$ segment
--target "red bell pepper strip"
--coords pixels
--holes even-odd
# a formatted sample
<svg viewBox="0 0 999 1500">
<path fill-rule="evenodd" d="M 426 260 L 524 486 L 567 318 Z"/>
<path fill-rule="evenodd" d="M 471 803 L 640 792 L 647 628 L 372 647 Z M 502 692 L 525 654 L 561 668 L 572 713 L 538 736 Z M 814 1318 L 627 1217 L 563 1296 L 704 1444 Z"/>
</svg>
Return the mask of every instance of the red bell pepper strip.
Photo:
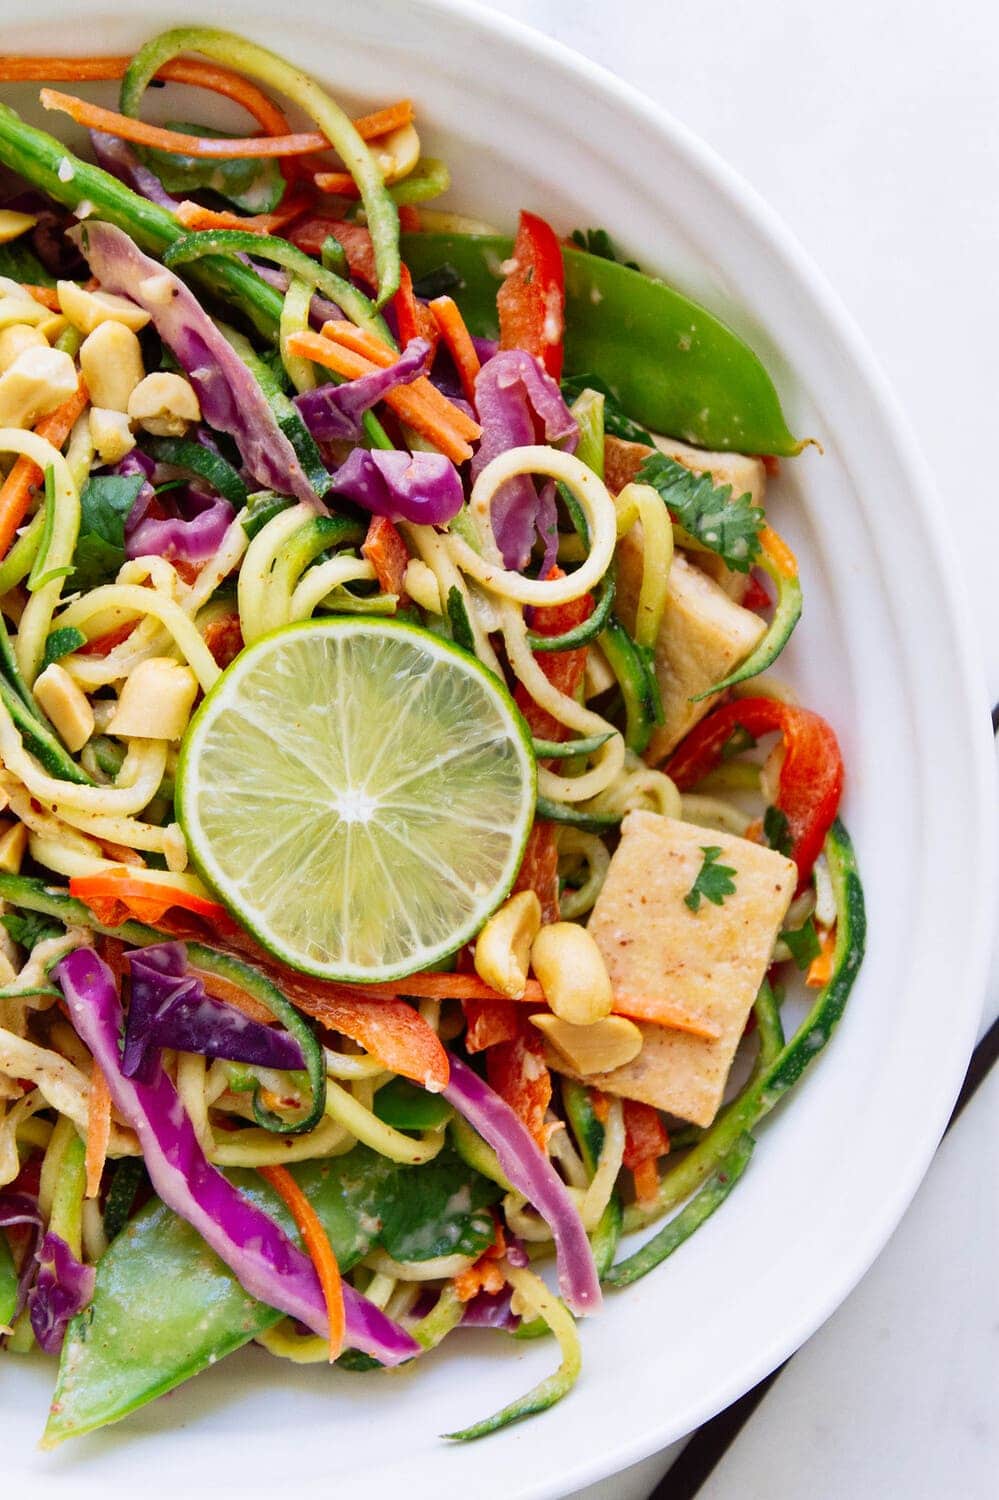
<svg viewBox="0 0 999 1500">
<path fill-rule="evenodd" d="M 565 292 L 562 247 L 547 221 L 522 210 L 513 251 L 513 267 L 497 293 L 501 349 L 523 349 L 539 358 L 548 374 L 557 380 L 562 376 Z"/>
<path fill-rule="evenodd" d="M 351 276 L 360 278 L 371 288 L 377 288 L 377 275 L 373 243 L 369 231 L 366 227 L 327 215 L 317 214 L 303 218 L 286 231 L 286 238 L 304 253 L 318 257 L 327 238 L 331 235 L 337 239 L 344 251 Z"/>
<path fill-rule="evenodd" d="M 407 266 L 403 263 L 400 268 L 400 285 L 391 302 L 397 318 L 399 345 L 403 348 L 415 338 L 423 338 L 431 345 L 431 361 L 440 338 L 440 330 L 430 309 L 416 299 L 411 275 Z"/>
<path fill-rule="evenodd" d="M 70 895 L 84 902 L 105 926 L 118 926 L 131 917 L 147 923 L 158 924 L 169 909 L 178 908 L 190 912 L 218 926 L 224 933 L 235 925 L 223 906 L 182 887 L 148 879 L 132 868 L 120 867 L 89 875 L 72 877 L 69 883 Z"/>
<path fill-rule="evenodd" d="M 547 1130 L 544 1118 L 552 1096 L 551 1076 L 544 1060 L 544 1045 L 540 1034 L 523 1016 L 520 1033 L 515 1039 L 491 1046 L 486 1054 L 487 1079 L 490 1085 L 513 1110 L 526 1126 L 543 1152 L 547 1155 Z"/>
<path fill-rule="evenodd" d="M 392 521 L 383 516 L 372 516 L 366 537 L 361 549 L 363 557 L 373 566 L 380 588 L 385 592 L 403 597 L 405 578 L 410 556 L 406 543 Z"/>
<path fill-rule="evenodd" d="M 740 727 L 757 739 L 773 731 L 782 734 L 785 751 L 778 782 L 776 806 L 787 818 L 791 857 L 799 868 L 799 890 L 807 881 L 838 809 L 843 789 L 844 767 L 836 735 L 826 720 L 812 711 L 768 697 L 734 699 L 711 713 L 686 736 L 664 769 L 682 791 L 693 787 L 717 765 L 733 731 Z"/>
</svg>

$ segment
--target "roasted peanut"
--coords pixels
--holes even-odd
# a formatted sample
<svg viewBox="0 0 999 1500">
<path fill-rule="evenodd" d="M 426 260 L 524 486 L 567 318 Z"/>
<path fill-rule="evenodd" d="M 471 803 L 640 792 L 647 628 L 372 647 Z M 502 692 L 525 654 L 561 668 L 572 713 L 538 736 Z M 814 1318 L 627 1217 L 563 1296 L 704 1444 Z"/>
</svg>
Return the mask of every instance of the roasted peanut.
<svg viewBox="0 0 999 1500">
<path fill-rule="evenodd" d="M 116 710 L 106 728 L 109 734 L 125 738 L 179 740 L 184 734 L 198 688 L 197 680 L 191 668 L 166 657 L 154 657 L 139 663 L 125 680 Z"/>
<path fill-rule="evenodd" d="M 33 692 L 43 711 L 51 721 L 70 752 L 75 753 L 83 747 L 94 731 L 94 714 L 89 700 L 65 669 L 57 663 L 51 663 L 34 682 Z"/>
<path fill-rule="evenodd" d="M 135 332 L 121 323 L 108 321 L 100 324 L 83 341 L 79 353 L 80 366 L 91 400 L 95 406 L 123 413 L 128 411 L 129 399 L 145 375 L 141 347 Z"/>
<path fill-rule="evenodd" d="M 557 1016 L 542 1012 L 531 1015 L 530 1020 L 542 1033 L 555 1052 L 574 1073 L 587 1077 L 612 1071 L 629 1063 L 638 1055 L 642 1046 L 642 1033 L 633 1022 L 624 1017 L 608 1016 L 592 1024 L 580 1026 L 568 1022 Z"/>
<path fill-rule="evenodd" d="M 173 372 L 157 372 L 144 377 L 132 392 L 127 407 L 129 419 L 151 434 L 158 436 L 182 436 L 190 424 L 200 419 L 201 414 L 197 396 L 189 382 Z"/>
<path fill-rule="evenodd" d="M 530 952 L 541 923 L 541 906 L 535 891 L 527 890 L 510 897 L 486 923 L 476 941 L 474 963 L 479 977 L 502 994 L 514 998 L 522 996 L 526 988 Z"/>
<path fill-rule="evenodd" d="M 592 1025 L 610 1014 L 613 998 L 611 983 L 603 957 L 594 939 L 586 928 L 570 922 L 559 922 L 542 927 L 534 941 L 531 953 L 531 964 L 552 1010 L 557 1017 L 576 1026 Z"/>
</svg>

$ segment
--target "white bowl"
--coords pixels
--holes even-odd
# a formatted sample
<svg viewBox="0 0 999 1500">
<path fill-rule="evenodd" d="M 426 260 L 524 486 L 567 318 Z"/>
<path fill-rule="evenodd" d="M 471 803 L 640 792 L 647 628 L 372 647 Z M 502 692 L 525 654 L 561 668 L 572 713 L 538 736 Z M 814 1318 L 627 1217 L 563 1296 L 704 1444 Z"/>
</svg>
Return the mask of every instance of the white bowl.
<svg viewBox="0 0 999 1500">
<path fill-rule="evenodd" d="M 807 611 L 786 658 L 803 698 L 836 724 L 849 768 L 844 814 L 856 842 L 869 905 L 870 951 L 846 1015 L 827 1052 L 764 1127 L 748 1176 L 720 1211 L 665 1267 L 608 1303 L 583 1329 L 584 1373 L 573 1395 L 549 1413 L 471 1447 L 451 1447 L 436 1436 L 481 1416 L 528 1387 L 553 1361 L 549 1344 L 519 1346 L 486 1334 L 462 1335 L 411 1370 L 385 1377 L 293 1368 L 248 1349 L 113 1429 L 45 1456 L 33 1451 L 53 1379 L 49 1362 L 3 1360 L 0 1413 L 5 1491 L 90 1500 L 140 1482 L 147 1500 L 175 1500 L 178 1483 L 217 1497 L 271 1495 L 286 1481 L 338 1493 L 430 1500 L 461 1493 L 514 1500 L 561 1495 L 641 1458 L 699 1424 L 773 1369 L 837 1307 L 890 1236 L 930 1160 L 961 1080 L 980 1011 L 991 914 L 993 783 L 983 684 L 955 570 L 925 467 L 881 375 L 849 320 L 784 228 L 756 196 L 675 121 L 590 63 L 504 19 L 457 0 L 317 0 L 283 8 L 269 0 L 171 0 L 171 4 L 36 0 L 5 26 L 6 52 L 127 52 L 169 24 L 229 24 L 298 60 L 350 104 L 414 96 L 427 147 L 451 162 L 454 205 L 509 225 L 523 203 L 549 216 L 560 229 L 602 224 L 637 258 L 713 308 L 751 341 L 776 377 L 793 430 L 818 436 L 824 447 L 786 465 L 773 502 L 778 523 L 802 558 Z"/>
</svg>

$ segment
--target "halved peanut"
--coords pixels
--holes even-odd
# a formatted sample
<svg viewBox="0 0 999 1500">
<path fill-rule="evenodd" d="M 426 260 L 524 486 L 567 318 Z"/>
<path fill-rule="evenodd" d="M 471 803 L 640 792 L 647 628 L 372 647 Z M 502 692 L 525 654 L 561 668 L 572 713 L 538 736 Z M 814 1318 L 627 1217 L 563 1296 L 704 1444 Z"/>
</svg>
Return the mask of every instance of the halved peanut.
<svg viewBox="0 0 999 1500">
<path fill-rule="evenodd" d="M 438 615 L 442 614 L 440 590 L 437 578 L 432 569 L 420 558 L 412 558 L 407 565 L 404 584 L 405 590 L 421 608 Z"/>
<path fill-rule="evenodd" d="M 408 175 L 414 168 L 419 158 L 420 150 L 419 137 L 414 125 L 410 122 L 373 141 L 370 146 L 386 184 L 391 184 Z"/>
<path fill-rule="evenodd" d="M 37 326 L 21 323 L 14 323 L 0 331 L 0 373 L 6 372 L 22 352 L 30 348 L 42 348 L 47 346 L 47 339 Z"/>
<path fill-rule="evenodd" d="M 531 953 L 531 964 L 552 1010 L 559 1018 L 576 1026 L 592 1025 L 610 1014 L 613 1001 L 612 987 L 605 962 L 595 940 L 586 928 L 570 922 L 559 922 L 542 927 L 534 942 Z"/>
<path fill-rule="evenodd" d="M 127 413 L 98 406 L 92 406 L 89 413 L 89 428 L 91 440 L 102 464 L 112 465 L 120 461 L 136 445 Z"/>
<path fill-rule="evenodd" d="M 37 216 L 9 209 L 0 211 L 0 244 L 8 243 L 16 239 L 33 227 L 37 222 Z"/>
<path fill-rule="evenodd" d="M 610 1016 L 589 1025 L 578 1026 L 550 1014 L 542 1012 L 531 1015 L 530 1020 L 541 1032 L 554 1051 L 573 1072 L 585 1077 L 612 1071 L 632 1061 L 642 1049 L 642 1033 L 633 1022 L 624 1017 Z"/>
<path fill-rule="evenodd" d="M 0 871 L 11 874 L 19 873 L 28 841 L 28 828 L 18 820 L 0 836 Z"/>
<path fill-rule="evenodd" d="M 98 325 L 84 340 L 79 351 L 80 366 L 91 400 L 95 406 L 123 413 L 127 412 L 130 397 L 145 375 L 141 347 L 135 331 L 120 323 L 108 321 Z"/>
<path fill-rule="evenodd" d="M 523 995 L 526 988 L 531 947 L 541 925 L 541 906 L 535 891 L 527 890 L 510 897 L 498 911 L 487 921 L 476 940 L 474 962 L 479 977 L 502 994 L 514 998 Z"/>
<path fill-rule="evenodd" d="M 191 668 L 166 657 L 153 657 L 139 663 L 125 680 L 116 710 L 107 726 L 107 733 L 124 738 L 179 740 L 184 734 L 198 688 L 197 679 Z"/>
<path fill-rule="evenodd" d="M 43 711 L 48 717 L 71 753 L 76 753 L 84 746 L 94 732 L 94 714 L 89 700 L 63 667 L 57 663 L 51 663 L 34 682 L 33 692 Z"/>
<path fill-rule="evenodd" d="M 172 372 L 157 372 L 147 376 L 136 386 L 128 400 L 128 417 L 146 431 L 157 436 L 183 436 L 190 424 L 200 419 L 201 413 L 197 396 L 192 386 L 180 376 Z"/>
<path fill-rule="evenodd" d="M 150 314 L 129 299 L 101 291 L 89 292 L 73 281 L 64 280 L 57 283 L 57 294 L 62 312 L 75 327 L 85 334 L 91 333 L 99 324 L 109 321 L 120 323 L 136 332 L 150 322 Z"/>
</svg>

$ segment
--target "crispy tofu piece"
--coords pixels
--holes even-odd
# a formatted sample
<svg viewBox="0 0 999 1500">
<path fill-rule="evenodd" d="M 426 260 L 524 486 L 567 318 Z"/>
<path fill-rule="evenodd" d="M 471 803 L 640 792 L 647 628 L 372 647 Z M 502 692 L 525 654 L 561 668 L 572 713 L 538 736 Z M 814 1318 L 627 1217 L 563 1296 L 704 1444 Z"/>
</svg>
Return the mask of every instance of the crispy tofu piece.
<svg viewBox="0 0 999 1500">
<path fill-rule="evenodd" d="M 667 602 L 655 649 L 655 665 L 662 701 L 665 722 L 654 730 L 645 758 L 654 765 L 662 761 L 717 700 L 712 696 L 699 702 L 689 701 L 722 679 L 745 660 L 767 628 L 762 618 L 732 601 L 718 585 L 680 553 L 676 553 L 671 566 Z M 618 543 L 617 612 L 626 629 L 633 630 L 642 570 L 642 539 L 640 522 Z"/>
<path fill-rule="evenodd" d="M 695 448 L 676 439 L 654 436 L 656 449 L 697 473 L 710 473 L 715 485 L 730 485 L 733 499 L 748 493 L 754 506 L 764 507 L 766 471 L 761 458 L 731 452 L 714 452 Z M 611 493 L 615 494 L 634 479 L 641 465 L 654 450 L 644 444 L 628 442 L 609 436 L 605 445 L 605 478 Z M 695 565 L 714 579 L 735 602 L 742 603 L 750 575 L 729 569 L 720 559 L 710 554 L 696 553 L 691 558 Z"/>
<path fill-rule="evenodd" d="M 719 1107 L 732 1061 L 796 887 L 796 865 L 777 852 L 747 840 L 643 811 L 633 811 L 624 820 L 621 839 L 588 925 L 606 962 L 616 995 L 628 994 L 630 1014 L 639 1020 L 644 1046 L 632 1063 L 585 1080 L 602 1090 L 645 1102 L 704 1127 L 711 1123 Z M 722 848 L 717 862 L 734 870 L 735 891 L 719 906 L 703 900 L 695 913 L 684 902 L 701 870 L 705 846 Z M 672 1003 L 717 1025 L 721 1035 L 710 1041 L 639 1019 L 643 1001 L 652 1015 L 656 1001 Z"/>
</svg>

